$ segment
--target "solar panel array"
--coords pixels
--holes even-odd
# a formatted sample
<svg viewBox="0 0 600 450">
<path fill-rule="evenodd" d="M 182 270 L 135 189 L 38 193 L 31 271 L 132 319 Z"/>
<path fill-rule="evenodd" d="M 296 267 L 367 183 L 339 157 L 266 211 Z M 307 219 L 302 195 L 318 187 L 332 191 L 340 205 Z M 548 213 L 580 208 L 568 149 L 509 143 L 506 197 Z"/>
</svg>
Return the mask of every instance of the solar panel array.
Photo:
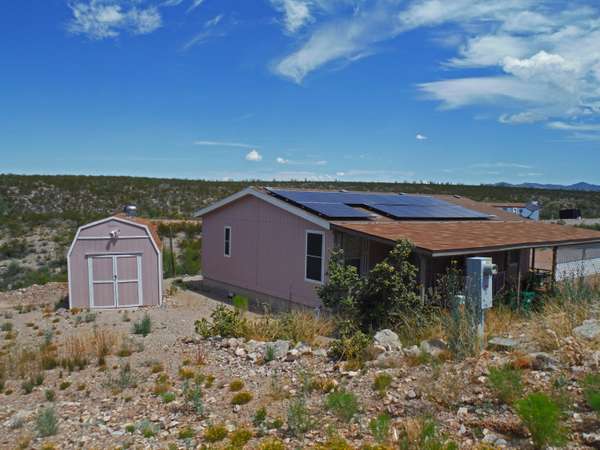
<svg viewBox="0 0 600 450">
<path fill-rule="evenodd" d="M 267 188 L 271 193 L 285 200 L 296 204 L 304 208 L 330 219 L 366 219 L 370 217 L 368 210 L 397 219 L 488 219 L 488 215 L 431 197 L 414 195 L 347 192 L 296 191 Z M 363 210 L 354 208 L 360 206 Z"/>
</svg>

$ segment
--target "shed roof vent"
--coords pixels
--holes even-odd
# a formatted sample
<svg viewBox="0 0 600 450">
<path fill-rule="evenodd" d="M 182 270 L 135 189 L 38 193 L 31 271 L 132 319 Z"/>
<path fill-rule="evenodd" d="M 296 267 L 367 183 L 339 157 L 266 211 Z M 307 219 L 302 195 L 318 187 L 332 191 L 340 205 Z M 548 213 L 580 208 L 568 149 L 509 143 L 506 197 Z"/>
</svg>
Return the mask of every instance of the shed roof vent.
<svg viewBox="0 0 600 450">
<path fill-rule="evenodd" d="M 137 207 L 134 205 L 126 205 L 123 210 L 128 217 L 135 217 L 137 214 Z"/>
</svg>

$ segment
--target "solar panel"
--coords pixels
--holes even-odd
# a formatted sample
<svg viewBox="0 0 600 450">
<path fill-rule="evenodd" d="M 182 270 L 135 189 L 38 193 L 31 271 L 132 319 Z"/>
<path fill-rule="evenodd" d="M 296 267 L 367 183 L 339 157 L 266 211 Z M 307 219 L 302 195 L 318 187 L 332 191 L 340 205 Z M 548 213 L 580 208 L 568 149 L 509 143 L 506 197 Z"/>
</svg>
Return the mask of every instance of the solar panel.
<svg viewBox="0 0 600 450">
<path fill-rule="evenodd" d="M 323 203 L 305 202 L 301 204 L 307 208 L 323 215 L 329 218 L 362 218 L 366 219 L 370 217 L 369 213 L 355 209 L 342 203 Z"/>
<path fill-rule="evenodd" d="M 447 204 L 443 206 L 414 206 L 392 205 L 382 205 L 379 204 L 370 206 L 375 210 L 398 219 L 479 219 L 488 218 L 487 215 L 458 206 Z"/>
<path fill-rule="evenodd" d="M 275 195 L 330 218 L 370 218 L 368 213 L 352 208 L 352 206 L 360 206 L 377 211 L 397 219 L 482 219 L 489 218 L 489 216 L 430 196 L 399 194 L 394 194 L 359 192 L 303 191 L 276 189 L 267 188 Z"/>
</svg>

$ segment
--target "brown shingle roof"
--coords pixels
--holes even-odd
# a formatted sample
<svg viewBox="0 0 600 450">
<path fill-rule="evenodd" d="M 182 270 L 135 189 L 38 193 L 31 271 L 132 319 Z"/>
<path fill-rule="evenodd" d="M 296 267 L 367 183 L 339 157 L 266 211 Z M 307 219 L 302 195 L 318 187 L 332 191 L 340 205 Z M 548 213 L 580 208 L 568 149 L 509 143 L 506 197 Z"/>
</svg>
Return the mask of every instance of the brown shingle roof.
<svg viewBox="0 0 600 450">
<path fill-rule="evenodd" d="M 159 249 L 162 250 L 162 243 L 158 233 L 158 226 L 153 222 L 151 220 L 135 216 L 128 216 L 124 213 L 117 213 L 116 216 L 123 219 L 143 225 L 147 226 L 151 234 L 151 236 L 154 241 Z"/>
<path fill-rule="evenodd" d="M 488 250 L 500 250 L 505 248 L 532 247 L 540 247 L 590 242 L 600 242 L 600 232 L 586 229 L 528 221 L 439 221 L 433 222 L 415 221 L 411 222 L 405 221 L 378 223 L 338 221 L 333 223 L 335 227 L 389 241 L 396 241 L 402 239 L 409 239 L 416 247 L 432 253 L 473 253 Z"/>
</svg>

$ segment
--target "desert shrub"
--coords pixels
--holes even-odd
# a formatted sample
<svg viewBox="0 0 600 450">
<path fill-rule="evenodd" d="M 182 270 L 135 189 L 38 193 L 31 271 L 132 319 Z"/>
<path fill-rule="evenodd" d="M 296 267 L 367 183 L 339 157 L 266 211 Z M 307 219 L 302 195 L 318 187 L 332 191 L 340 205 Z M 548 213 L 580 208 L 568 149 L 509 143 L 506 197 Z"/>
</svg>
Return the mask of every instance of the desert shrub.
<svg viewBox="0 0 600 450">
<path fill-rule="evenodd" d="M 229 438 L 230 442 L 230 446 L 234 449 L 241 449 L 249 442 L 253 435 L 251 431 L 245 428 L 239 428 L 230 434 Z"/>
<path fill-rule="evenodd" d="M 23 392 L 25 395 L 30 394 L 33 390 L 35 386 L 35 385 L 33 381 L 34 380 L 28 379 L 21 383 L 21 387 Z"/>
<path fill-rule="evenodd" d="M 3 332 L 8 332 L 12 331 L 13 327 L 13 326 L 12 322 L 5 322 L 1 325 L 0 330 Z"/>
<path fill-rule="evenodd" d="M 223 440 L 228 436 L 228 432 L 225 426 L 221 424 L 217 424 L 215 425 L 211 425 L 207 427 L 203 435 L 204 440 L 210 443 L 218 442 Z"/>
<path fill-rule="evenodd" d="M 71 386 L 71 382 L 67 381 L 64 381 L 60 383 L 59 388 L 60 390 L 64 390 L 68 389 Z"/>
<path fill-rule="evenodd" d="M 334 391 L 328 394 L 325 400 L 325 405 L 327 409 L 331 411 L 339 418 L 347 422 L 351 421 L 353 417 L 359 412 L 359 406 L 357 398 L 354 394 L 343 389 L 340 390 Z"/>
<path fill-rule="evenodd" d="M 295 436 L 299 438 L 314 427 L 315 423 L 303 397 L 298 397 L 290 402 L 287 413 L 288 430 Z"/>
<path fill-rule="evenodd" d="M 369 346 L 372 344 L 372 338 L 368 335 L 357 329 L 349 322 L 345 322 L 340 325 L 340 337 L 334 341 L 332 343 L 329 351 L 332 357 L 340 360 L 355 361 L 363 362 L 367 359 Z"/>
<path fill-rule="evenodd" d="M 253 396 L 250 392 L 244 391 L 243 392 L 239 392 L 233 396 L 232 401 L 231 399 L 231 404 L 236 405 L 243 405 L 248 403 L 252 400 Z"/>
<path fill-rule="evenodd" d="M 200 334 L 204 337 L 216 336 L 227 337 L 242 337 L 246 332 L 247 322 L 242 313 L 239 309 L 231 308 L 220 304 L 211 314 L 211 323 L 204 318 L 195 322 L 195 326 L 196 332 Z"/>
<path fill-rule="evenodd" d="M 478 306 L 475 301 L 469 299 L 465 300 L 464 305 L 459 297 L 455 297 L 448 300 L 451 306 L 448 314 L 442 315 L 442 324 L 448 343 L 448 348 L 453 357 L 457 359 L 462 359 L 479 354 L 482 347 L 482 341 L 478 334 L 477 320 L 478 312 Z"/>
<path fill-rule="evenodd" d="M 109 376 L 106 382 L 106 386 L 113 388 L 113 389 L 124 390 L 130 387 L 135 387 L 137 382 L 135 374 L 133 372 L 129 363 L 127 363 L 120 366 L 119 371 L 117 377 L 113 377 Z"/>
<path fill-rule="evenodd" d="M 249 302 L 248 298 L 240 295 L 235 295 L 232 300 L 232 303 L 235 308 L 243 312 L 248 311 L 249 306 Z"/>
<path fill-rule="evenodd" d="M 336 434 L 332 434 L 334 435 L 329 436 L 327 440 L 322 444 L 317 445 L 314 450 L 354 450 L 354 447 L 348 443 L 345 439 L 340 436 Z"/>
<path fill-rule="evenodd" d="M 390 434 L 390 430 L 391 418 L 387 413 L 382 413 L 375 418 L 371 419 L 369 423 L 369 428 L 373 436 L 378 443 L 382 443 L 388 440 Z"/>
<path fill-rule="evenodd" d="M 566 438 L 565 428 L 561 422 L 562 413 L 558 405 L 549 397 L 545 394 L 541 393 L 532 393 L 515 403 L 515 408 L 519 416 L 530 433 L 535 447 L 540 449 L 550 445 L 555 446 L 559 446 L 565 442 Z"/>
<path fill-rule="evenodd" d="M 404 425 L 399 443 L 398 448 L 402 450 L 458 450 L 458 445 L 454 442 L 449 440 L 442 434 L 438 431 L 436 423 L 430 419 L 409 419 Z"/>
<path fill-rule="evenodd" d="M 147 313 L 138 321 L 134 322 L 132 326 L 132 330 L 133 334 L 141 335 L 145 337 L 151 332 L 152 326 L 152 321 L 149 315 Z"/>
<path fill-rule="evenodd" d="M 128 433 L 134 433 L 136 428 L 134 424 L 127 424 L 125 427 L 125 431 Z"/>
<path fill-rule="evenodd" d="M 507 404 L 511 404 L 516 400 L 521 397 L 523 391 L 521 370 L 514 368 L 510 365 L 506 365 L 501 367 L 492 367 L 489 369 L 488 384 L 491 390 L 495 393 L 499 400 Z"/>
<path fill-rule="evenodd" d="M 195 374 L 195 372 L 191 369 L 185 367 L 181 367 L 178 373 L 180 378 L 185 380 L 194 378 Z"/>
<path fill-rule="evenodd" d="M 600 374 L 587 374 L 583 381 L 583 392 L 586 402 L 591 409 L 600 414 Z"/>
<path fill-rule="evenodd" d="M 280 440 L 276 438 L 268 438 L 261 442 L 260 442 L 257 449 L 260 450 L 285 450 L 286 448 L 285 444 Z"/>
<path fill-rule="evenodd" d="M 106 361 L 106 357 L 110 354 L 115 343 L 116 338 L 112 332 L 103 328 L 95 327 L 93 333 L 93 342 L 95 349 L 98 365 L 101 366 L 105 365 Z"/>
<path fill-rule="evenodd" d="M 47 389 L 44 393 L 45 397 L 48 402 L 52 402 L 54 401 L 56 396 L 54 391 L 50 389 Z"/>
<path fill-rule="evenodd" d="M 178 432 L 178 439 L 186 440 L 187 439 L 192 439 L 194 438 L 196 434 L 194 430 L 193 429 L 189 427 L 185 427 Z"/>
<path fill-rule="evenodd" d="M 49 407 L 43 409 L 38 415 L 36 421 L 36 428 L 39 436 L 44 437 L 52 436 L 58 433 L 58 419 L 55 412 L 54 408 Z"/>
<path fill-rule="evenodd" d="M 186 403 L 196 414 L 201 416 L 204 412 L 204 404 L 202 399 L 202 395 L 201 382 L 196 381 L 192 387 L 187 379 L 183 384 L 183 393 L 184 399 Z"/>
<path fill-rule="evenodd" d="M 229 390 L 233 392 L 235 392 L 239 391 L 244 388 L 244 383 L 243 381 L 239 379 L 234 379 L 236 380 L 232 380 L 229 384 Z"/>
<path fill-rule="evenodd" d="M 68 336 L 64 343 L 64 355 L 59 364 L 64 368 L 72 371 L 76 369 L 81 370 L 85 368 L 88 363 L 86 343 L 82 336 Z"/>
<path fill-rule="evenodd" d="M 154 424 L 147 419 L 144 419 L 136 424 L 136 429 L 141 433 L 143 437 L 148 438 L 154 437 L 160 430 L 159 424 Z"/>
<path fill-rule="evenodd" d="M 176 394 L 172 392 L 166 392 L 160 395 L 164 403 L 170 403 L 176 399 Z"/>
<path fill-rule="evenodd" d="M 387 373 L 379 373 L 375 378 L 373 384 L 373 389 L 378 392 L 380 396 L 384 396 L 387 390 L 392 383 L 393 379 L 391 375 Z"/>
<path fill-rule="evenodd" d="M 265 347 L 264 358 L 264 363 L 268 363 L 274 360 L 276 355 L 275 348 L 273 345 L 269 344 Z"/>
</svg>

